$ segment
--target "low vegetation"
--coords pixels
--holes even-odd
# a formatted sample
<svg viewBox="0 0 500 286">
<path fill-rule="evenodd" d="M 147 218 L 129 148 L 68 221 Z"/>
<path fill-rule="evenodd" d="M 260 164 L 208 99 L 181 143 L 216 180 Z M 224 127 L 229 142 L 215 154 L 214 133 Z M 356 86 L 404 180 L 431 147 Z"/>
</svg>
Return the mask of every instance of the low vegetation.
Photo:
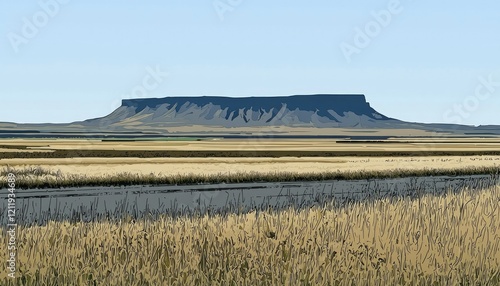
<svg viewBox="0 0 500 286">
<path fill-rule="evenodd" d="M 13 173 L 17 176 L 18 188 L 22 189 L 33 188 L 49 188 L 95 186 L 153 185 L 163 184 L 172 185 L 210 184 L 225 183 L 279 182 L 317 181 L 328 180 L 343 180 L 376 179 L 431 176 L 458 176 L 500 174 L 500 166 L 485 166 L 481 167 L 445 168 L 405 169 L 379 170 L 360 170 L 354 171 L 348 170 L 325 172 L 297 173 L 293 172 L 250 172 L 222 173 L 205 175 L 201 174 L 187 174 L 165 175 L 152 173 L 148 174 L 124 173 L 102 175 L 102 176 L 79 174 L 65 174 L 59 171 L 37 167 L 17 168 L 5 167 L 0 170 L 0 188 L 5 188 L 7 183 L 6 177 L 9 173 Z"/>
<path fill-rule="evenodd" d="M 10 159 L 19 158 L 17 159 L 50 158 L 114 158 L 118 157 L 127 158 L 208 158 L 212 157 L 233 158 L 260 157 L 276 158 L 283 157 L 355 157 L 359 156 L 364 157 L 368 156 L 375 157 L 414 157 L 437 156 L 500 156 L 500 150 L 493 148 L 495 150 L 482 150 L 478 149 L 466 150 L 441 150 L 423 146 L 412 150 L 369 150 L 360 148 L 351 150 L 316 151 L 306 150 L 244 150 L 244 148 L 240 150 L 167 150 L 160 151 L 144 150 L 64 150 L 57 149 L 48 151 L 32 149 L 25 150 L 26 146 L 17 147 L 7 146 L 1 146 L 2 148 L 17 149 L 17 151 L 3 152 L 0 151 L 0 158 Z"/>
<path fill-rule="evenodd" d="M 298 211 L 292 208 L 285 210 L 209 216 L 194 216 L 175 218 L 164 216 L 157 220 L 124 220 L 117 222 L 106 221 L 89 223 L 52 222 L 44 226 L 18 227 L 18 280 L 7 278 L 5 270 L 0 273 L 1 285 L 500 285 L 500 186 L 481 191 L 464 190 L 460 193 L 441 196 L 426 195 L 415 200 L 409 198 L 389 199 L 351 203 L 342 207 L 327 205 Z M 6 246 L 8 237 L 3 231 L 0 236 L 0 243 Z M 6 247 L 0 247 L 0 257 L 7 257 Z"/>
</svg>

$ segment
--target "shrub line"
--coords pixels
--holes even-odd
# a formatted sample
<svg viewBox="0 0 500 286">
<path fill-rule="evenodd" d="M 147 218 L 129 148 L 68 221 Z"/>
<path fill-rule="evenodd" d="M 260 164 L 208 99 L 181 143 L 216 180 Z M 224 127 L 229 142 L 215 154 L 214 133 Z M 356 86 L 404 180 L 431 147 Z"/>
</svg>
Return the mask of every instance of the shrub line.
<svg viewBox="0 0 500 286">
<path fill-rule="evenodd" d="M 5 178 L 9 172 L 18 175 L 19 189 L 33 189 L 73 187 L 110 186 L 151 185 L 190 185 L 205 184 L 269 182 L 288 182 L 341 180 L 387 179 L 409 177 L 450 176 L 495 175 L 500 174 L 500 166 L 490 166 L 488 167 L 440 168 L 429 168 L 413 170 L 409 169 L 341 171 L 300 173 L 294 172 L 270 172 L 266 173 L 256 172 L 222 173 L 210 175 L 190 174 L 177 174 L 171 175 L 151 174 L 119 173 L 111 175 L 96 176 L 65 174 L 41 168 L 17 169 L 8 167 L 0 170 L 0 177 Z M 7 188 L 6 179 L 0 179 L 0 188 Z"/>
</svg>

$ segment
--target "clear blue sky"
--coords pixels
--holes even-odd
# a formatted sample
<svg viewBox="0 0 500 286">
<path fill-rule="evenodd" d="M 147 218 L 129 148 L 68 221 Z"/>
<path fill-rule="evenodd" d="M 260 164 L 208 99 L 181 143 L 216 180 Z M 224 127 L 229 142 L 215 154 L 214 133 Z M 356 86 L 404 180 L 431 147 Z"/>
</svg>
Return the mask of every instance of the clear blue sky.
<svg viewBox="0 0 500 286">
<path fill-rule="evenodd" d="M 324 93 L 364 93 L 373 107 L 390 117 L 419 122 L 460 122 L 466 124 L 500 124 L 500 32 L 500 1 L 460 1 L 400 0 L 399 4 L 386 0 L 361 1 L 357 0 L 274 1 L 254 0 L 146 0 L 142 1 L 120 0 L 97 1 L 65 0 L 44 8 L 40 5 L 51 0 L 31 1 L 14 1 L 0 0 L 0 86 L 1 104 L 0 121 L 27 122 L 67 122 L 103 116 L 111 112 L 122 98 L 130 98 L 135 88 L 140 87 L 149 67 L 169 73 L 161 83 L 147 82 L 155 86 L 146 92 L 148 97 L 165 97 L 171 95 L 217 95 L 246 96 Z M 342 43 L 355 47 L 356 28 L 363 30 L 372 26 L 370 42 L 347 60 L 341 48 Z M 372 11 L 390 10 L 391 18 L 378 28 L 369 22 L 377 20 Z M 483 96 L 478 97 L 477 89 L 481 82 L 480 77 L 497 83 L 479 89 Z M 455 105 L 462 105 L 462 111 L 455 110 Z M 32 24 L 38 31 L 27 29 Z"/>
</svg>

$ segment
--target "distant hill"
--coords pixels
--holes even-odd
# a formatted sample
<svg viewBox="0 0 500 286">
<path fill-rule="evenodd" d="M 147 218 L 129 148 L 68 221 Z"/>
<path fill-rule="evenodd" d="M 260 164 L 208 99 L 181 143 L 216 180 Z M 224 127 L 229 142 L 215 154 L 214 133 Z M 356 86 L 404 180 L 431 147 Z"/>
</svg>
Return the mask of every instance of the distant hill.
<svg viewBox="0 0 500 286">
<path fill-rule="evenodd" d="M 383 115 L 372 108 L 366 100 L 364 95 L 300 95 L 284 97 L 245 97 L 241 98 L 205 96 L 199 97 L 170 97 L 158 99 L 138 99 L 124 100 L 119 108 L 106 117 L 84 121 L 84 125 L 100 124 L 103 119 L 109 123 L 124 126 L 128 125 L 163 126 L 161 127 L 194 125 L 217 126 L 229 128 L 242 127 L 275 126 L 304 127 L 315 127 L 319 128 L 334 127 L 354 128 L 359 127 L 380 127 L 396 121 Z"/>
<path fill-rule="evenodd" d="M 448 124 L 428 124 L 404 122 L 384 115 L 372 108 L 363 95 L 317 94 L 313 95 L 297 95 L 280 97 L 276 96 L 268 97 L 225 97 L 211 96 L 189 97 L 173 97 L 123 100 L 122 105 L 110 114 L 104 117 L 66 124 L 28 124 L 0 123 L 0 136 L 7 137 L 11 135 L 17 137 L 28 134 L 40 134 L 39 136 L 58 134 L 116 134 L 199 134 L 279 134 L 330 135 L 378 132 L 383 136 L 387 134 L 396 136 L 441 136 L 440 134 L 471 136 L 480 135 L 500 135 L 500 126 L 486 126 L 478 127 Z"/>
</svg>

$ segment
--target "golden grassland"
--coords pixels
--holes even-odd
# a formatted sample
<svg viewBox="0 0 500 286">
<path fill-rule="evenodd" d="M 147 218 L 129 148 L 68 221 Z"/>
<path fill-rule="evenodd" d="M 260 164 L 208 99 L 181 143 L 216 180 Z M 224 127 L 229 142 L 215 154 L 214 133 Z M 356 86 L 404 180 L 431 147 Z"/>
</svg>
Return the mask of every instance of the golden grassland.
<svg viewBox="0 0 500 286">
<path fill-rule="evenodd" d="M 376 169 L 371 170 L 361 169 L 346 170 L 342 171 L 337 170 L 318 172 L 319 171 L 310 172 L 272 171 L 268 172 L 262 171 L 227 172 L 211 173 L 176 173 L 172 174 L 138 173 L 125 172 L 110 174 L 98 174 L 90 175 L 86 174 L 64 173 L 59 170 L 55 171 L 41 167 L 33 167 L 17 168 L 7 167 L 0 170 L 0 188 L 7 188 L 7 175 L 12 174 L 16 175 L 17 189 L 99 186 L 153 185 L 184 185 L 207 184 L 234 183 L 275 182 L 297 182 L 335 180 L 347 180 L 380 179 L 411 177 L 446 176 L 498 175 L 500 171 L 500 166 L 466 166 L 451 168 L 424 168 L 416 169 L 406 168 L 384 169 L 380 170 Z"/>
<path fill-rule="evenodd" d="M 73 176 L 90 176 L 109 177 L 124 173 L 135 174 L 143 176 L 152 174 L 159 177 L 168 176 L 183 176 L 187 175 L 200 176 L 214 176 L 222 174 L 259 173 L 275 173 L 290 172 L 299 174 L 318 173 L 345 173 L 362 171 L 367 172 L 381 172 L 396 169 L 420 171 L 427 169 L 462 169 L 466 167 L 476 168 L 485 167 L 491 168 L 500 166 L 500 156 L 430 156 L 426 157 L 314 157 L 248 158 L 117 158 L 85 158 L 37 159 L 0 159 L 0 169 L 9 167 L 18 169 L 41 168 L 51 173 L 60 173 Z"/>
<path fill-rule="evenodd" d="M 298 211 L 293 209 L 236 215 L 170 218 L 166 216 L 154 221 L 150 220 L 82 223 L 52 222 L 44 226 L 18 227 L 18 256 L 19 264 L 16 282 L 7 277 L 5 271 L 1 271 L 0 278 L 3 285 L 96 285 L 500 285 L 500 186 L 481 191 L 469 191 L 443 196 L 427 195 L 415 200 L 404 198 L 353 203 L 341 208 L 327 206 Z M 6 246 L 8 237 L 2 231 L 0 243 Z M 7 257 L 6 247 L 1 247 L 0 257 Z"/>
<path fill-rule="evenodd" d="M 113 140 L 109 141 L 97 139 L 0 139 L 0 148 L 8 150 L 15 150 L 24 152 L 41 151 L 73 150 L 130 151 L 240 151 L 245 150 L 256 151 L 260 150 L 275 151 L 351 151 L 370 150 L 374 151 L 387 150 L 396 151 L 433 150 L 437 151 L 442 150 L 466 151 L 483 150 L 500 151 L 500 138 L 408 138 L 381 140 L 373 140 L 365 141 L 334 139 L 282 139 L 264 138 L 242 139 L 207 139 L 179 140 L 175 139 L 169 140 Z"/>
<path fill-rule="evenodd" d="M 404 138 L 366 141 L 358 140 L 306 139 L 274 139 L 270 138 L 238 139 L 213 139 L 170 138 L 159 140 L 104 140 L 90 139 L 86 140 L 78 139 L 0 139 L 0 165 L 28 163 L 45 159 L 46 164 L 63 159 L 75 159 L 73 162 L 83 159 L 97 160 L 97 158 L 110 159 L 115 161 L 119 158 L 135 159 L 135 163 L 147 163 L 155 160 L 170 159 L 209 159 L 216 158 L 239 159 L 243 160 L 247 158 L 270 158 L 274 159 L 283 158 L 316 158 L 321 161 L 327 158 L 336 158 L 343 160 L 348 157 L 371 157 L 375 158 L 398 157 L 441 157 L 500 156 L 500 138 Z"/>
</svg>

